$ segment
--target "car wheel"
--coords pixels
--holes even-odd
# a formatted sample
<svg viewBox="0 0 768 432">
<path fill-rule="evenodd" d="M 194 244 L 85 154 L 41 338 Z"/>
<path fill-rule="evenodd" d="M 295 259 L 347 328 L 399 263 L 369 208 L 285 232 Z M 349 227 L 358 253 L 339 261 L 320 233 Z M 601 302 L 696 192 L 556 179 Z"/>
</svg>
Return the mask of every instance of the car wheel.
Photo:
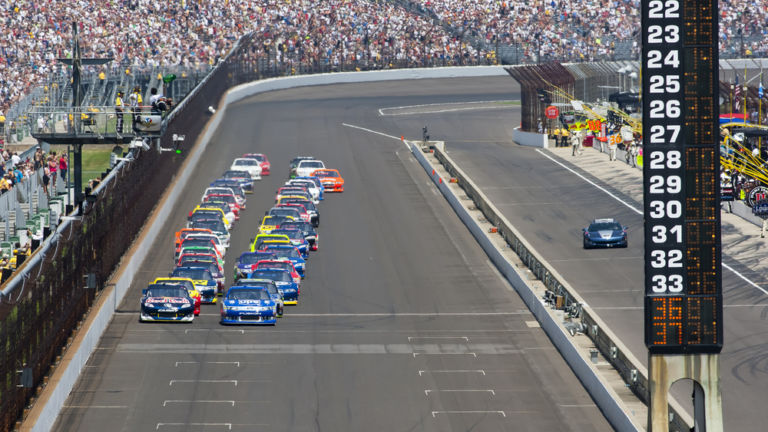
<svg viewBox="0 0 768 432">
<path fill-rule="evenodd" d="M 278 306 L 277 311 L 277 313 L 278 317 L 282 317 L 284 313 L 284 307 L 282 306 Z"/>
</svg>

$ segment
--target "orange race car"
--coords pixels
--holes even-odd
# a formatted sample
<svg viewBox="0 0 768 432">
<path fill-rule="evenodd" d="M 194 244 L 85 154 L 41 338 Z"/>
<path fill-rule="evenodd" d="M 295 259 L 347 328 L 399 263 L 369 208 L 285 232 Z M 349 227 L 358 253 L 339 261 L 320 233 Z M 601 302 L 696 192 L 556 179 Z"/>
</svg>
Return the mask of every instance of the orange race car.
<svg viewBox="0 0 768 432">
<path fill-rule="evenodd" d="M 318 177 L 323 185 L 325 192 L 344 192 L 344 180 L 337 169 L 319 169 L 312 172 L 310 176 Z"/>
</svg>

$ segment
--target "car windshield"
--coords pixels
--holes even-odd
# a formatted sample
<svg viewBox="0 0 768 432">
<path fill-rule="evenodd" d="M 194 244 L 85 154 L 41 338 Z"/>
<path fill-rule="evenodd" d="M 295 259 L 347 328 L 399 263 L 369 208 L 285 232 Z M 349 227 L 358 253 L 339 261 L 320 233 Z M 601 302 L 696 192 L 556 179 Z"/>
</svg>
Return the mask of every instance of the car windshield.
<svg viewBox="0 0 768 432">
<path fill-rule="evenodd" d="M 299 240 L 303 239 L 303 234 L 300 230 L 294 229 L 280 229 L 274 230 L 270 233 L 273 234 L 279 234 L 286 235 L 291 239 L 295 240 Z"/>
<path fill-rule="evenodd" d="M 230 289 L 228 293 L 227 298 L 233 300 L 269 300 L 270 298 L 268 292 L 264 289 Z"/>
<path fill-rule="evenodd" d="M 613 222 L 602 222 L 598 223 L 592 223 L 589 227 L 588 231 L 601 231 L 610 230 L 614 231 L 617 230 L 621 230 L 622 228 L 619 223 Z"/>
<path fill-rule="evenodd" d="M 267 216 L 262 223 L 262 225 L 279 225 L 286 220 L 286 218 L 282 216 Z"/>
<path fill-rule="evenodd" d="M 239 159 L 235 161 L 234 165 L 237 166 L 255 166 L 259 165 L 259 161 L 252 159 Z"/>
<path fill-rule="evenodd" d="M 297 250 L 293 247 L 281 247 L 272 245 L 266 245 L 266 251 L 273 253 L 276 257 L 281 258 L 299 258 L 299 254 Z"/>
<path fill-rule="evenodd" d="M 205 246 L 183 246 L 180 251 L 180 255 L 190 254 L 194 253 L 201 254 L 205 254 L 216 255 L 216 249 L 211 245 L 209 244 Z"/>
<path fill-rule="evenodd" d="M 187 290 L 183 286 L 177 285 L 153 285 L 147 289 L 146 294 L 147 297 L 187 297 L 188 295 Z"/>
<path fill-rule="evenodd" d="M 223 177 L 226 178 L 233 178 L 237 179 L 250 178 L 250 174 L 249 173 L 245 171 L 235 170 L 229 170 L 225 172 L 224 171 Z"/>
<path fill-rule="evenodd" d="M 304 206 L 306 210 L 311 211 L 316 211 L 316 209 L 315 205 L 311 201 L 298 199 L 294 198 L 290 198 L 288 199 L 280 201 L 283 203 L 293 203 L 300 204 Z"/>
<path fill-rule="evenodd" d="M 247 158 L 252 159 L 254 159 L 260 162 L 266 161 L 264 160 L 266 159 L 263 155 L 257 154 L 251 154 L 247 156 Z"/>
<path fill-rule="evenodd" d="M 217 194 L 209 196 L 209 199 L 218 201 L 222 202 L 226 204 L 230 204 L 235 202 L 235 199 L 233 195 L 229 194 Z"/>
<path fill-rule="evenodd" d="M 215 209 L 198 209 L 193 213 L 192 217 L 199 217 L 197 218 L 204 216 L 203 219 L 221 217 L 221 213 L 219 210 Z"/>
<path fill-rule="evenodd" d="M 182 248 L 197 246 L 208 247 L 212 247 L 211 241 L 209 239 L 195 238 L 186 238 L 182 243 Z"/>
<path fill-rule="evenodd" d="M 266 269 L 264 270 L 257 270 L 252 273 L 250 277 L 258 279 L 267 279 L 272 280 L 278 282 L 292 282 L 292 278 L 289 273 L 283 270 L 272 270 Z"/>
<path fill-rule="evenodd" d="M 204 228 L 209 229 L 214 232 L 218 232 L 222 233 L 226 231 L 226 228 L 221 220 L 215 220 L 207 219 L 205 220 L 196 220 L 192 221 L 191 228 Z"/>
<path fill-rule="evenodd" d="M 293 270 L 292 264 L 289 262 L 272 261 L 270 262 L 266 262 L 262 263 L 257 266 L 257 269 L 270 268 L 276 268 L 291 271 Z"/>
<path fill-rule="evenodd" d="M 249 254 L 244 254 L 239 257 L 238 263 L 241 264 L 250 265 L 255 264 L 259 261 L 269 258 L 270 254 L 248 253 Z"/>
<path fill-rule="evenodd" d="M 219 238 L 214 235 L 202 234 L 193 234 L 195 235 L 188 236 L 187 239 L 204 240 L 209 241 L 213 241 L 214 244 L 219 245 L 220 243 L 218 239 Z"/>
<path fill-rule="evenodd" d="M 179 267 L 199 267 L 204 268 L 209 270 L 214 277 L 219 277 L 218 267 L 212 259 L 206 259 L 201 257 L 187 256 L 188 257 L 181 258 L 179 263 Z"/>
<path fill-rule="evenodd" d="M 218 198 L 207 197 L 203 205 L 204 207 L 211 208 L 215 208 L 220 209 L 226 213 L 230 211 L 230 206 L 226 202 L 222 201 Z M 216 199 L 216 201 L 212 201 L 212 199 Z"/>
<path fill-rule="evenodd" d="M 299 168 L 323 168 L 324 166 L 322 162 L 318 161 L 303 161 L 299 163 Z"/>
<path fill-rule="evenodd" d="M 311 233 L 314 234 L 314 231 L 310 228 L 312 224 L 307 222 L 301 221 L 289 221 L 282 225 L 281 224 L 281 228 L 290 229 L 297 229 L 301 230 L 304 235 L 307 235 Z"/>
<path fill-rule="evenodd" d="M 291 185 L 295 185 L 307 188 L 308 189 L 314 188 L 317 186 L 313 183 L 308 181 L 293 181 L 292 180 Z"/>
<path fill-rule="evenodd" d="M 195 280 L 200 280 L 213 281 L 210 271 L 204 268 L 177 268 L 172 272 L 171 277 L 180 277 L 187 278 Z"/>
<path fill-rule="evenodd" d="M 224 187 L 211 187 L 206 190 L 206 196 L 215 195 L 230 195 L 234 192 L 230 189 L 232 188 Z"/>
<path fill-rule="evenodd" d="M 336 177 L 336 173 L 335 173 L 332 171 L 317 171 L 313 174 L 317 177 Z"/>
<path fill-rule="evenodd" d="M 279 216 L 288 216 L 296 218 L 299 217 L 299 213 L 296 209 L 286 208 L 274 208 L 270 210 L 270 215 Z"/>
</svg>

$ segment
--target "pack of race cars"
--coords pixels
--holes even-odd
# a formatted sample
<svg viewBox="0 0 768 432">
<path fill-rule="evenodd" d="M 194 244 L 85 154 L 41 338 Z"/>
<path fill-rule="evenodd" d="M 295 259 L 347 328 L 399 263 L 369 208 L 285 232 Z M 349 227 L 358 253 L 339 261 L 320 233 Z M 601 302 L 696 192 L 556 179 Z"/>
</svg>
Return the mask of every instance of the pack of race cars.
<svg viewBox="0 0 768 432">
<path fill-rule="evenodd" d="M 230 245 L 230 232 L 234 224 L 243 217 L 246 204 L 246 194 L 254 192 L 254 181 L 270 173 L 271 166 L 265 154 L 250 153 L 235 159 L 230 168 L 204 191 L 200 203 L 189 212 L 186 226 L 175 233 L 174 270 L 166 277 L 157 278 L 141 293 L 140 322 L 192 322 L 205 305 L 219 305 L 222 324 L 275 325 L 278 318 L 283 316 L 286 305 L 298 305 L 302 280 L 305 276 L 310 251 L 318 251 L 320 214 L 317 206 L 327 192 L 343 192 L 344 181 L 338 170 L 326 168 L 323 162 L 312 157 L 300 156 L 291 161 L 290 178 L 277 192 L 274 206 L 265 213 L 258 231 L 251 240 L 249 250 L 242 252 L 234 264 L 233 283 L 227 288 L 224 257 Z"/>
</svg>

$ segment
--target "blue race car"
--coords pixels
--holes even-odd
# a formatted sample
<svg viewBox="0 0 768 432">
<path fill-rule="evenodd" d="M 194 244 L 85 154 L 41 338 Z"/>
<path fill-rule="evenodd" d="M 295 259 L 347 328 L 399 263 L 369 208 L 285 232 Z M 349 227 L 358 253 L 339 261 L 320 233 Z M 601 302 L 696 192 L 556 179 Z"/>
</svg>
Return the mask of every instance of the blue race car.
<svg viewBox="0 0 768 432">
<path fill-rule="evenodd" d="M 276 313 L 277 317 L 282 317 L 284 310 L 284 300 L 283 293 L 278 288 L 274 281 L 268 279 L 246 278 L 247 279 L 242 279 L 234 286 L 244 286 L 261 288 L 266 289 L 270 296 L 276 304 Z"/>
<path fill-rule="evenodd" d="M 279 244 L 277 245 L 267 245 L 263 250 L 274 254 L 277 260 L 288 260 L 292 262 L 296 270 L 303 279 L 305 276 L 305 268 L 306 262 L 296 247 L 291 245 L 283 245 Z"/>
<path fill-rule="evenodd" d="M 266 279 L 274 282 L 278 290 L 282 294 L 284 304 L 289 305 L 297 305 L 300 292 L 298 284 L 294 282 L 290 272 L 286 270 L 278 268 L 262 268 L 254 271 L 248 275 L 249 280 L 252 279 Z"/>
<path fill-rule="evenodd" d="M 307 259 L 309 255 L 309 242 L 305 238 L 302 231 L 297 228 L 293 228 L 289 229 L 285 228 L 281 225 L 281 227 L 277 229 L 272 230 L 269 234 L 282 234 L 288 236 L 293 246 L 297 248 L 301 254 L 302 258 Z"/>
<path fill-rule="evenodd" d="M 194 318 L 194 301 L 185 287 L 180 285 L 150 284 L 142 293 L 140 311 L 140 322 L 146 322 L 161 321 L 192 322 Z"/>
<path fill-rule="evenodd" d="M 626 248 L 628 244 L 627 239 L 627 228 L 614 219 L 607 219 L 596 219 L 591 222 L 587 228 L 583 228 L 583 247 L 586 249 L 598 247 L 619 247 Z"/>
<path fill-rule="evenodd" d="M 266 289 L 262 287 L 242 286 L 234 286 L 229 288 L 221 303 L 221 324 L 275 325 L 277 321 L 276 311 L 277 307 L 275 301 L 271 297 Z"/>
<path fill-rule="evenodd" d="M 245 252 L 241 254 L 239 258 L 238 258 L 234 267 L 234 281 L 236 282 L 240 279 L 245 277 L 253 270 L 253 266 L 262 260 L 271 260 L 276 258 L 273 253 L 261 251 L 255 252 Z"/>
</svg>

